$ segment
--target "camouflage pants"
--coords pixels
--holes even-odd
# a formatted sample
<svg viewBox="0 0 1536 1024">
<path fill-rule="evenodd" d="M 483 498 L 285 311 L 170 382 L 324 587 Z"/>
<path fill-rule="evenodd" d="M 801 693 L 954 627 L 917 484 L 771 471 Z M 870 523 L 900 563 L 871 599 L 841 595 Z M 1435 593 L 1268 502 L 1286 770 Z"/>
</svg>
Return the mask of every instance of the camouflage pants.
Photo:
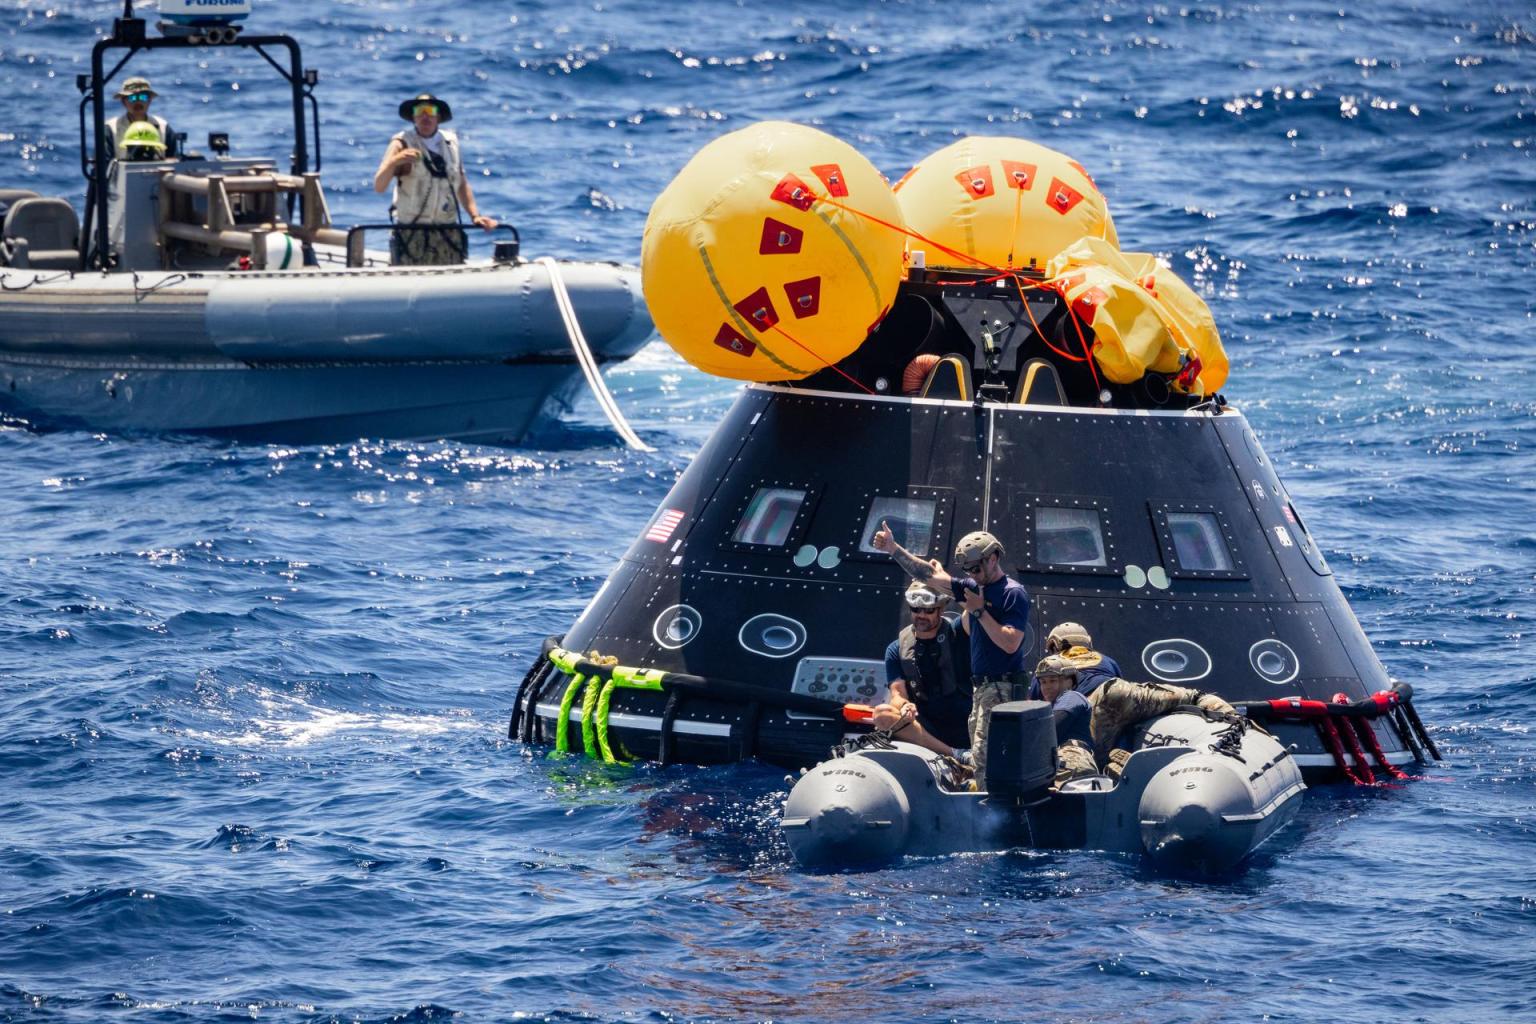
<svg viewBox="0 0 1536 1024">
<path fill-rule="evenodd" d="M 1235 713 L 1233 707 L 1221 698 L 1191 688 L 1167 684 L 1149 683 L 1135 683 L 1116 678 L 1099 687 L 1088 698 L 1092 711 L 1090 728 L 1096 750 L 1105 755 L 1124 730 L 1137 723 L 1172 711 L 1181 706 L 1192 705 L 1214 712 Z"/>
<path fill-rule="evenodd" d="M 1071 779 L 1098 774 L 1098 767 L 1092 751 L 1081 740 L 1062 743 L 1057 750 L 1057 784 Z"/>
<path fill-rule="evenodd" d="M 977 685 L 974 690 L 972 710 L 968 721 L 973 765 L 978 783 L 984 785 L 987 741 L 990 725 L 991 711 L 996 705 L 1016 699 L 1022 699 L 1028 685 L 1000 682 L 990 682 Z"/>
</svg>

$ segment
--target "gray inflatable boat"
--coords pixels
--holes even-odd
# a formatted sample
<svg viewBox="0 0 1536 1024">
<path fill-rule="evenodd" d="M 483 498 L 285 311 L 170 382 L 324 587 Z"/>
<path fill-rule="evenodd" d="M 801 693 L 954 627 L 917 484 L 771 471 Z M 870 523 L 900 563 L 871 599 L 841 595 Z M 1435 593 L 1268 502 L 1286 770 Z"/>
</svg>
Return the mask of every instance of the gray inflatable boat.
<svg viewBox="0 0 1536 1024">
<path fill-rule="evenodd" d="M 1139 724 L 1131 737 L 1131 754 L 1117 777 L 1098 775 L 1054 786 L 1056 737 L 1050 706 L 1040 701 L 1020 701 L 995 707 L 989 745 L 987 791 L 975 792 L 954 780 L 949 766 L 925 749 L 904 742 L 861 744 L 802 773 L 786 800 L 781 827 L 796 861 L 807 868 L 855 869 L 889 865 L 908 855 L 925 856 L 1026 847 L 1091 849 L 1144 856 L 1161 869 L 1182 873 L 1211 874 L 1230 871 L 1294 817 L 1305 789 L 1297 762 L 1273 736 L 1243 719 L 1216 720 L 1194 711 L 1170 713 Z"/>
</svg>

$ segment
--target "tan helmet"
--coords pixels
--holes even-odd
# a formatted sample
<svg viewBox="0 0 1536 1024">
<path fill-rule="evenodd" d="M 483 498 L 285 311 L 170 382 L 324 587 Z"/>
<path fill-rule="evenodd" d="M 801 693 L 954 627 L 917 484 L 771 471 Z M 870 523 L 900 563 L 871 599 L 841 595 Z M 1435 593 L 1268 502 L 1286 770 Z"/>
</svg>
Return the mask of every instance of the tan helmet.
<svg viewBox="0 0 1536 1024">
<path fill-rule="evenodd" d="M 905 591 L 904 596 L 907 605 L 911 608 L 928 608 L 941 607 L 952 599 L 950 594 L 934 590 L 928 586 L 923 581 L 914 579 L 910 582 Z"/>
<path fill-rule="evenodd" d="M 1047 638 L 1047 648 L 1059 651 L 1063 651 L 1074 646 L 1092 648 L 1092 637 L 1083 626 L 1074 622 L 1063 622 L 1051 629 Z"/>
<path fill-rule="evenodd" d="M 1067 677 L 1075 680 L 1078 674 L 1078 669 L 1070 660 L 1059 655 L 1049 655 L 1041 660 L 1037 665 L 1034 673 L 1037 678 L 1048 677 Z"/>
<path fill-rule="evenodd" d="M 961 538 L 955 549 L 955 560 L 963 566 L 977 562 L 991 554 L 996 553 L 1000 556 L 1004 553 L 1003 545 L 995 536 L 985 531 L 974 531 Z"/>
</svg>

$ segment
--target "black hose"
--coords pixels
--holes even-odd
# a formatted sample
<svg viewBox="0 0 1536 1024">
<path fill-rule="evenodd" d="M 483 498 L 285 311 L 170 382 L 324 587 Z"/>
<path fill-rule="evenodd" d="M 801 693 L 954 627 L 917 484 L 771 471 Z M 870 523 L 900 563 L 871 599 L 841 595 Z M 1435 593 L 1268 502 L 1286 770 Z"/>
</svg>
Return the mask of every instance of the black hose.
<svg viewBox="0 0 1536 1024">
<path fill-rule="evenodd" d="M 1436 761 L 1443 759 L 1434 742 L 1428 733 L 1411 702 L 1405 702 L 1401 706 L 1404 713 L 1419 739 Z"/>
</svg>

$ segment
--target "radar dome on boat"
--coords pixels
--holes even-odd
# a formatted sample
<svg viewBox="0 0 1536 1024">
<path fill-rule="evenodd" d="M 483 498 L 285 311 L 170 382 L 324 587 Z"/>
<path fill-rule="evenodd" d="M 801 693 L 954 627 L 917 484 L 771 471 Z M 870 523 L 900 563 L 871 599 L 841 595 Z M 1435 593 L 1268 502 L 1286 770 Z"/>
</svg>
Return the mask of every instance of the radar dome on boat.
<svg viewBox="0 0 1536 1024">
<path fill-rule="evenodd" d="M 1043 268 L 1048 260 L 1084 235 L 1119 244 L 1105 198 L 1081 164 L 1062 153 L 1027 140 L 1007 137 L 971 137 L 959 140 L 919 161 L 893 188 L 908 228 L 952 251 L 946 252 L 913 238 L 912 248 L 923 248 L 929 266 L 1018 268 Z"/>
<path fill-rule="evenodd" d="M 645 298 L 658 331 L 684 359 L 705 372 L 733 379 L 767 382 L 800 379 L 846 357 L 858 347 L 889 310 L 902 277 L 905 241 L 900 229 L 901 216 L 888 184 L 871 163 L 850 145 L 814 128 L 771 120 L 724 136 L 701 148 L 656 200 L 647 219 L 642 245 L 642 279 Z"/>
</svg>

